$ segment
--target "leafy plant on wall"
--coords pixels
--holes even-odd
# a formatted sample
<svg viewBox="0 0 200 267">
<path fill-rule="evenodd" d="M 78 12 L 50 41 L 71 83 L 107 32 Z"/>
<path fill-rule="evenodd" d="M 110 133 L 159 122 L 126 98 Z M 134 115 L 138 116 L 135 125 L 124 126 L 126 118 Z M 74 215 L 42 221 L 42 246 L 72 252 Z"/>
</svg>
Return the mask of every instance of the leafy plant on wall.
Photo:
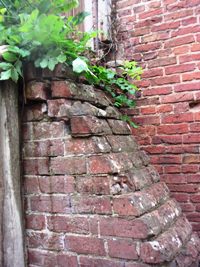
<svg viewBox="0 0 200 267">
<path fill-rule="evenodd" d="M 23 64 L 27 62 L 33 62 L 36 67 L 54 70 L 55 66 L 60 63 L 65 64 L 70 67 L 79 75 L 85 77 L 88 83 L 100 86 L 110 93 L 114 99 L 116 107 L 132 107 L 136 104 L 133 98 L 128 96 L 133 96 L 138 89 L 137 86 L 130 82 L 129 78 L 139 80 L 142 70 L 135 62 L 126 62 L 121 67 L 121 73 L 120 77 L 115 71 L 91 63 L 90 56 L 90 49 L 87 43 L 96 36 L 96 32 L 79 32 L 78 25 L 83 22 L 88 13 L 82 12 L 75 16 L 66 16 L 65 13 L 78 6 L 78 0 L 0 0 L 0 45 L 3 50 L 2 56 L 3 60 L 0 64 L 0 80 L 6 80 L 11 79 L 16 82 L 23 76 Z M 130 119 L 124 118 L 131 123 Z"/>
</svg>

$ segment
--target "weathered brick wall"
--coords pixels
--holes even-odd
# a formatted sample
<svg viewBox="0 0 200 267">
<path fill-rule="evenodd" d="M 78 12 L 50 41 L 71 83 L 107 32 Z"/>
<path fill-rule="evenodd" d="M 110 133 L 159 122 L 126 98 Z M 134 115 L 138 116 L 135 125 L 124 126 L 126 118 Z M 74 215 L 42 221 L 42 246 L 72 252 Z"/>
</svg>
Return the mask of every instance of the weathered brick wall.
<svg viewBox="0 0 200 267">
<path fill-rule="evenodd" d="M 200 58 L 200 0 L 157 0 L 153 1 L 141 0 L 120 0 L 118 3 L 118 12 L 121 27 L 119 37 L 124 48 L 124 56 L 120 53 L 119 57 L 138 60 L 144 68 L 144 72 L 142 80 L 139 84 L 142 89 L 142 97 L 138 101 L 137 109 L 129 113 L 134 115 L 134 119 L 141 127 L 133 132 L 140 144 L 150 155 L 152 164 L 157 167 L 163 181 L 167 183 L 173 194 L 180 203 L 182 208 L 196 231 L 200 231 L 200 172 L 199 167 L 200 159 L 199 154 L 200 132 L 200 66 L 199 62 Z"/>
<path fill-rule="evenodd" d="M 138 147 L 128 125 L 119 119 L 120 113 L 113 108 L 111 100 L 101 91 L 90 86 L 78 84 L 65 79 L 66 73 L 59 69 L 54 75 L 52 80 L 48 73 L 38 76 L 37 81 L 29 74 L 29 81 L 26 87 L 27 102 L 24 110 L 23 137 L 24 192 L 26 225 L 26 244 L 28 252 L 28 267 L 35 267 L 133 267 L 158 266 L 177 266 L 181 267 L 198 266 L 198 257 L 200 250 L 200 241 L 193 233 L 190 225 L 183 215 L 179 206 L 176 201 L 170 198 L 168 189 L 164 183 L 160 182 L 159 175 L 149 163 L 148 157 Z"/>
</svg>

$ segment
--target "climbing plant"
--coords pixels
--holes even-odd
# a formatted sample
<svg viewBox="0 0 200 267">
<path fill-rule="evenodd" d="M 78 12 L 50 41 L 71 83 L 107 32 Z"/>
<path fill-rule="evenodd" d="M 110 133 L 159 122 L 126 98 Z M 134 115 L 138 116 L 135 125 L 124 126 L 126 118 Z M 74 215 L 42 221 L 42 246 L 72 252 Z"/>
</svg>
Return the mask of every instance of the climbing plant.
<svg viewBox="0 0 200 267">
<path fill-rule="evenodd" d="M 114 71 L 98 65 L 91 61 L 90 56 L 91 49 L 88 45 L 89 41 L 96 36 L 96 32 L 80 32 L 77 26 L 84 21 L 85 17 L 89 15 L 86 11 L 74 16 L 67 16 L 65 13 L 78 6 L 79 0 L 0 0 L 0 45 L 3 49 L 2 57 L 3 61 L 0 62 L 0 80 L 12 79 L 16 83 L 20 77 L 23 77 L 23 64 L 27 62 L 33 62 L 35 67 L 54 69 L 57 64 L 62 63 L 72 68 L 74 72 L 81 76 L 85 77 L 88 83 L 100 86 L 110 93 L 114 99 L 116 107 L 121 107 L 125 106 L 132 107 L 136 104 L 132 97 L 138 89 L 129 79 L 134 79 L 139 80 L 142 70 L 135 62 L 125 62 L 121 67 L 121 73 L 120 75 Z"/>
</svg>

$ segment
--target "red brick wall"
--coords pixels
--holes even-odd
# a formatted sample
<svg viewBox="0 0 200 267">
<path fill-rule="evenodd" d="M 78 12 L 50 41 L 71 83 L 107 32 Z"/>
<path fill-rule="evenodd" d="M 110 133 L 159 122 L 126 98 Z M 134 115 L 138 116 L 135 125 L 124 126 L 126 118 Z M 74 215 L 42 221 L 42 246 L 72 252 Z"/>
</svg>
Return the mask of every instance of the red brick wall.
<svg viewBox="0 0 200 267">
<path fill-rule="evenodd" d="M 154 167 L 150 165 L 148 156 L 140 150 L 131 133 L 130 127 L 125 122 L 120 120 L 120 113 L 112 105 L 112 101 L 100 90 L 87 85 L 77 84 L 65 79 L 67 72 L 59 65 L 53 77 L 44 71 L 36 80 L 29 81 L 26 86 L 26 94 L 27 100 L 24 110 L 23 133 L 23 172 L 26 231 L 26 243 L 29 267 L 131 267 L 148 266 L 152 263 L 162 266 L 175 266 L 179 267 L 197 265 L 200 251 L 200 241 L 192 231 L 192 227 L 182 213 L 178 204 L 175 200 L 170 198 L 169 191 L 165 183 L 161 182 L 159 176 Z"/>
<path fill-rule="evenodd" d="M 200 0 L 159 0 L 155 1 L 141 0 L 124 0 L 118 2 L 118 13 L 121 27 L 120 29 L 119 38 L 124 48 L 124 58 L 137 60 L 144 68 L 144 72 L 142 80 L 139 84 L 142 89 L 142 96 L 137 105 L 137 109 L 129 112 L 134 115 L 134 121 L 138 123 L 141 127 L 133 132 L 142 147 L 148 152 L 151 157 L 151 161 L 157 168 L 163 180 L 166 181 L 177 200 L 181 203 L 182 208 L 193 225 L 195 230 L 200 231 L 200 171 L 199 167 L 200 159 L 199 153 L 200 135 L 200 26 Z"/>
</svg>

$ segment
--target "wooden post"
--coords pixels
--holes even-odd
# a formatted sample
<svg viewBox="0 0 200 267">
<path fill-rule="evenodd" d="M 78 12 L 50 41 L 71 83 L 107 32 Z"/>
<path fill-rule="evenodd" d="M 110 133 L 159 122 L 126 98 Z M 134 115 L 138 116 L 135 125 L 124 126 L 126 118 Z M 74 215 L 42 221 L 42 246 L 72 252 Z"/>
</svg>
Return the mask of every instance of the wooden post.
<svg viewBox="0 0 200 267">
<path fill-rule="evenodd" d="M 5 267 L 25 267 L 23 234 L 22 211 L 21 193 L 20 172 L 20 160 L 19 137 L 18 103 L 18 90 L 17 85 L 10 81 L 0 82 L 0 227 L 1 225 L 0 234 L 0 266 Z"/>
</svg>

